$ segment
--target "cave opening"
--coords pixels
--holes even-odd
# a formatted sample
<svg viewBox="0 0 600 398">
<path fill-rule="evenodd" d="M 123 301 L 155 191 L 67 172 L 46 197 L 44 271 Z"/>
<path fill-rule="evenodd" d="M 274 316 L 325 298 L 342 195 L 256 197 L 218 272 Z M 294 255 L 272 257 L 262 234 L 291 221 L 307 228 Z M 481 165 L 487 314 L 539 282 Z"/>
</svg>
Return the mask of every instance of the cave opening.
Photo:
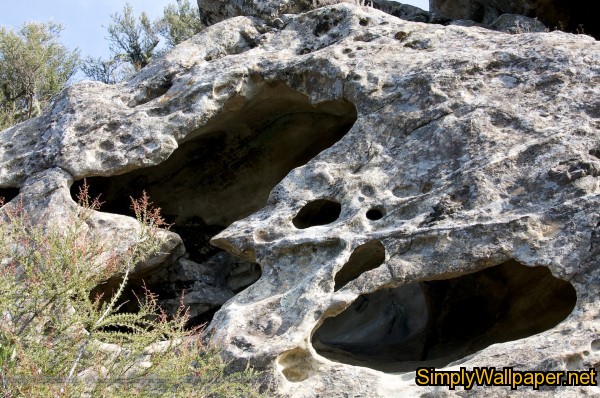
<svg viewBox="0 0 600 398">
<path fill-rule="evenodd" d="M 328 199 L 318 199 L 310 202 L 305 205 L 292 220 L 294 226 L 299 229 L 304 229 L 316 226 L 326 225 L 334 222 L 339 218 L 341 211 L 341 204 L 336 201 Z"/>
<path fill-rule="evenodd" d="M 19 195 L 20 191 L 18 188 L 0 188 L 0 204 L 6 204 Z"/>
<path fill-rule="evenodd" d="M 385 248 L 381 242 L 377 240 L 373 240 L 357 247 L 352 253 L 349 259 L 336 274 L 334 278 L 334 291 L 337 291 L 345 286 L 349 283 L 357 278 L 364 273 L 380 266 L 385 260 Z"/>
<path fill-rule="evenodd" d="M 357 118 L 357 110 L 353 104 L 343 99 L 312 104 L 307 96 L 291 88 L 282 82 L 258 82 L 244 97 L 239 96 L 229 101 L 218 115 L 205 126 L 188 134 L 185 141 L 161 164 L 110 177 L 90 177 L 86 179 L 91 197 L 99 196 L 104 203 L 100 211 L 132 216 L 130 197 L 139 198 L 144 190 L 155 207 L 160 207 L 165 220 L 172 225 L 170 229 L 182 238 L 187 252 L 184 259 L 141 280 L 132 275 L 127 291 L 140 292 L 144 283 L 154 293 L 158 294 L 161 305 L 172 311 L 177 307 L 182 292 L 191 311 L 190 325 L 209 322 L 212 314 L 226 301 L 256 281 L 261 275 L 260 266 L 238 258 L 208 244 L 211 238 L 235 221 L 239 220 L 264 207 L 271 191 L 292 169 L 304 165 L 319 153 L 335 144 L 350 130 Z M 109 297 L 117 281 L 97 286 L 93 294 L 103 293 Z M 83 179 L 72 184 L 71 193 L 75 199 L 82 184 Z"/>
<path fill-rule="evenodd" d="M 548 268 L 541 266 L 529 267 L 512 260 L 500 265 L 450 279 L 425 281 L 393 288 L 387 288 L 359 296 L 350 306 L 336 316 L 325 319 L 312 335 L 312 343 L 317 353 L 330 360 L 392 373 L 415 371 L 417 367 L 443 367 L 494 344 L 521 339 L 548 330 L 560 323 L 572 312 L 577 299 L 574 287 L 568 282 L 554 277 Z"/>
</svg>

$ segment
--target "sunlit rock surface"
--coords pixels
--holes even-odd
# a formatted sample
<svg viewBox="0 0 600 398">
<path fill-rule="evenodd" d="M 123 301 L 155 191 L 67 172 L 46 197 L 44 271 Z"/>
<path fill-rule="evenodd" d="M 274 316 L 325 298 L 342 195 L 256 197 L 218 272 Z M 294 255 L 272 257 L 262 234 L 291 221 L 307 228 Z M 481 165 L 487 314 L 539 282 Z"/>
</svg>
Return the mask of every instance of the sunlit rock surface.
<svg viewBox="0 0 600 398">
<path fill-rule="evenodd" d="M 453 396 L 445 387 L 416 387 L 412 370 L 418 366 L 489 366 L 544 370 L 600 369 L 600 261 L 600 185 L 600 46 L 590 37 L 556 32 L 512 35 L 482 29 L 407 22 L 371 8 L 339 4 L 298 15 L 281 15 L 275 23 L 247 17 L 232 18 L 212 26 L 147 67 L 128 83 L 112 86 L 84 81 L 65 91 L 44 115 L 0 133 L 0 195 L 10 197 L 9 207 L 21 202 L 39 222 L 66 221 L 77 206 L 73 198 L 84 177 L 106 202 L 104 211 L 94 213 L 88 226 L 119 250 L 126 250 L 135 227 L 127 199 L 145 190 L 174 225 L 164 237 L 166 255 L 138 268 L 133 278 L 152 280 L 168 307 L 184 289 L 198 321 L 209 320 L 213 340 L 224 344 L 224 353 L 241 367 L 247 359 L 273 377 L 272 389 L 282 396 L 315 397 L 432 395 Z M 562 387 L 545 395 L 597 396 L 599 387 Z M 532 390 L 496 387 L 472 392 L 493 396 L 530 394 Z"/>
</svg>

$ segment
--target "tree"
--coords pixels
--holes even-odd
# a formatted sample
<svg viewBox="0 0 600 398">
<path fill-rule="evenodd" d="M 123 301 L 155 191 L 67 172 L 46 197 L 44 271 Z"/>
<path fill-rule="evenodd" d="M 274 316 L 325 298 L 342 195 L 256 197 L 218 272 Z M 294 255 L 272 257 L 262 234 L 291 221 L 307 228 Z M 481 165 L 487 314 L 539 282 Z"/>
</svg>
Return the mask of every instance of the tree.
<svg viewBox="0 0 600 398">
<path fill-rule="evenodd" d="M 106 84 L 114 84 L 119 82 L 130 76 L 134 72 L 133 67 L 121 59 L 115 58 L 104 60 L 101 58 L 88 57 L 82 62 L 81 69 L 86 76 L 93 80 L 102 82 Z"/>
<path fill-rule="evenodd" d="M 52 22 L 41 23 L 31 22 L 23 25 L 18 31 L 0 26 L 0 128 L 4 128 L 37 115 L 48 104 L 52 97 L 62 90 L 76 71 L 79 61 L 79 50 L 70 51 L 63 45 L 58 40 L 63 29 L 62 25 Z"/>
<path fill-rule="evenodd" d="M 198 9 L 191 6 L 189 0 L 176 0 L 176 4 L 170 4 L 165 7 L 162 18 L 156 24 L 161 35 L 166 38 L 168 46 L 172 47 L 190 38 L 199 32 L 204 28 L 204 24 L 202 23 Z"/>
<path fill-rule="evenodd" d="M 175 4 L 171 3 L 164 8 L 163 16 L 152 23 L 144 12 L 137 19 L 133 13 L 133 9 L 129 4 L 125 5 L 122 14 L 116 13 L 111 16 L 112 22 L 107 29 L 110 44 L 111 58 L 107 60 L 97 58 L 87 57 L 82 67 L 83 71 L 89 78 L 111 84 L 121 81 L 134 71 L 138 71 L 144 67 L 159 53 L 158 48 L 161 35 L 166 41 L 166 47 L 170 48 L 193 36 L 204 28 L 197 7 L 190 4 L 189 0 L 176 0 Z M 128 62 L 132 68 L 127 68 L 122 64 Z"/>
<path fill-rule="evenodd" d="M 122 15 L 117 13 L 111 15 L 112 21 L 108 28 L 108 39 L 110 43 L 110 49 L 113 54 L 113 59 L 124 59 L 131 63 L 131 64 L 137 72 L 151 61 L 154 52 L 160 41 L 155 26 L 143 11 L 137 21 L 133 14 L 133 9 L 130 4 L 126 4 Z"/>
</svg>

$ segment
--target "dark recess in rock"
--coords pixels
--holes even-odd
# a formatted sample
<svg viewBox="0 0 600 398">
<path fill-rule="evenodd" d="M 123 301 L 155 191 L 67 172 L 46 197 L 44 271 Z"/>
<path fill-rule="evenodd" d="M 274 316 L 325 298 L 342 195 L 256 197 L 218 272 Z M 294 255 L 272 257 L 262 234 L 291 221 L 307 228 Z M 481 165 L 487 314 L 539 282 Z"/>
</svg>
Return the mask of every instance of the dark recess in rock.
<svg viewBox="0 0 600 398">
<path fill-rule="evenodd" d="M 598 39 L 600 35 L 600 27 L 595 13 L 590 12 L 589 3 L 581 0 L 505 0 L 501 1 L 491 0 L 430 0 L 430 12 L 435 15 L 434 22 L 443 22 L 443 20 L 471 20 L 479 23 L 490 24 L 497 18 L 503 14 L 518 14 L 531 18 L 536 18 L 551 30 L 559 29 L 571 33 L 583 33 L 588 34 Z"/>
<path fill-rule="evenodd" d="M 357 247 L 351 255 L 348 261 L 336 274 L 334 279 L 335 281 L 334 291 L 337 291 L 352 281 L 359 277 L 363 273 L 378 267 L 385 261 L 385 248 L 381 242 L 377 240 L 373 240 Z"/>
<path fill-rule="evenodd" d="M 168 74 L 160 78 L 158 78 L 146 85 L 135 97 L 132 102 L 128 104 L 131 107 L 142 105 L 162 96 L 167 93 L 170 88 L 172 87 L 173 83 L 174 74 Z"/>
<path fill-rule="evenodd" d="M 334 317 L 327 318 L 312 336 L 313 346 L 320 355 L 335 361 L 367 367 L 388 372 L 404 372 L 413 371 L 418 367 L 442 367 L 494 344 L 520 339 L 548 330 L 563 321 L 573 311 L 577 298 L 575 290 L 569 282 L 555 278 L 547 267 L 529 267 L 512 260 L 500 265 L 451 279 L 428 281 L 382 290 L 359 296 L 346 310 Z"/>
<path fill-rule="evenodd" d="M 241 219 L 264 207 L 272 188 L 293 169 L 305 164 L 322 151 L 333 145 L 349 131 L 358 116 L 355 106 L 348 101 L 342 100 L 312 104 L 307 96 L 290 88 L 282 82 L 258 83 L 250 98 L 236 97 L 223 107 L 223 111 L 205 126 L 189 134 L 186 141 L 163 163 L 116 176 L 87 178 L 91 197 L 101 195 L 102 211 L 133 216 L 130 206 L 130 197 L 139 198 L 145 190 L 156 208 L 160 207 L 167 222 L 172 224 L 171 231 L 178 233 L 186 245 L 188 259 L 200 266 L 205 263 L 216 269 L 210 276 L 210 289 L 224 289 L 222 297 L 239 292 L 257 280 L 260 275 L 260 267 L 256 264 L 247 263 L 209 244 L 211 238 L 233 222 Z M 160 295 L 160 300 L 173 300 L 184 291 L 188 296 L 196 280 L 182 280 L 181 274 L 192 274 L 189 263 L 182 272 L 178 270 L 176 265 L 153 276 L 151 283 L 146 282 L 149 289 Z M 83 181 L 78 181 L 70 188 L 74 199 Z M 142 282 L 131 275 L 132 287 L 139 288 Z"/>
<path fill-rule="evenodd" d="M 6 204 L 17 196 L 19 195 L 19 191 L 21 191 L 17 188 L 0 188 L 0 203 L 2 203 Z"/>
<path fill-rule="evenodd" d="M 329 224 L 337 220 L 341 212 L 341 204 L 332 200 L 326 199 L 319 199 L 307 203 L 297 214 L 292 221 L 294 226 L 299 229 L 305 229 L 311 227 Z"/>
<path fill-rule="evenodd" d="M 370 220 L 378 220 L 384 217 L 384 212 L 382 209 L 378 208 L 374 208 L 369 210 L 366 213 L 366 217 Z"/>
</svg>

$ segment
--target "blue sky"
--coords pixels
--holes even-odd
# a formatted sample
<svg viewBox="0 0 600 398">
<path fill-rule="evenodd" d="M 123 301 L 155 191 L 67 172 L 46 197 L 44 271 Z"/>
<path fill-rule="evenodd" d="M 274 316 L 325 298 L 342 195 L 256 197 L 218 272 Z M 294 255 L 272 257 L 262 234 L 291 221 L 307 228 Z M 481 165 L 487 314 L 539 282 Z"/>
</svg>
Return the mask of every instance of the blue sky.
<svg viewBox="0 0 600 398">
<path fill-rule="evenodd" d="M 108 43 L 105 39 L 106 29 L 102 26 L 108 26 L 111 20 L 110 15 L 122 10 L 127 1 L 115 0 L 10 0 L 3 5 L 0 14 L 0 25 L 18 27 L 29 21 L 37 21 L 41 22 L 50 20 L 62 23 L 65 28 L 61 36 L 61 41 L 70 49 L 79 48 L 83 56 L 90 55 L 107 57 L 109 53 L 108 48 Z M 167 0 L 129 0 L 136 14 L 144 11 L 153 19 L 161 15 L 164 7 L 171 2 Z"/>
<path fill-rule="evenodd" d="M 106 33 L 105 27 L 110 23 L 110 15 L 121 11 L 127 1 L 117 0 L 9 0 L 2 7 L 0 14 L 0 26 L 9 26 L 18 27 L 28 21 L 46 21 L 50 20 L 63 23 L 65 28 L 61 37 L 62 42 L 70 49 L 79 48 L 83 57 L 87 55 L 109 57 L 108 43 L 105 39 Z M 175 0 L 129 0 L 136 14 L 145 11 L 153 19 L 161 15 L 165 6 Z M 415 5 L 423 9 L 428 9 L 429 0 L 403 0 L 402 3 Z"/>
</svg>

